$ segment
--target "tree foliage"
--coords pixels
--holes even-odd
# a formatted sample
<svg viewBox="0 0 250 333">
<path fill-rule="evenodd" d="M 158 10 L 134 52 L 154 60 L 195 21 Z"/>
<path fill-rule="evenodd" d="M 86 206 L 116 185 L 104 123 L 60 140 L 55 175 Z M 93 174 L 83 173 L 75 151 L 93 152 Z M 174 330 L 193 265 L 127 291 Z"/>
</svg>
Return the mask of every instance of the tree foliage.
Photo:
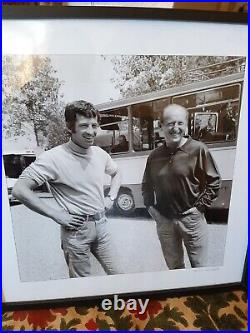
<svg viewBox="0 0 250 333">
<path fill-rule="evenodd" d="M 18 71 L 18 67 L 12 56 L 4 56 L 2 63 L 2 109 L 5 120 L 8 114 L 8 121 L 6 125 L 5 122 L 3 126 L 4 128 L 5 136 L 11 136 L 14 131 L 21 133 L 23 133 L 21 124 L 17 116 L 12 116 L 15 115 L 22 114 L 24 111 L 24 106 L 21 102 L 22 96 L 20 89 L 21 81 L 20 72 Z"/>
<path fill-rule="evenodd" d="M 64 106 L 62 100 L 63 96 L 59 93 L 62 83 L 56 76 L 57 72 L 53 67 L 49 57 L 41 56 L 29 56 L 22 59 L 13 56 L 11 57 L 4 57 L 3 62 L 3 70 L 4 74 L 3 81 L 3 112 L 8 115 L 5 130 L 6 134 L 10 136 L 17 136 L 25 134 L 25 124 L 32 124 L 38 146 L 42 146 L 47 145 L 52 146 L 58 141 L 54 134 L 57 133 L 61 137 L 63 136 L 65 125 L 61 128 L 62 123 L 61 118 L 63 117 L 62 112 Z M 57 127 L 57 131 L 52 134 L 50 130 Z"/>
<path fill-rule="evenodd" d="M 225 75 L 242 70 L 242 65 L 244 62 L 243 58 L 236 59 L 235 57 L 201 56 L 172 56 L 150 55 L 125 55 L 121 56 L 115 56 L 112 60 L 114 70 L 117 76 L 112 80 L 116 88 L 120 90 L 120 93 L 123 98 L 136 96 L 159 90 L 167 89 L 167 88 L 197 81 L 204 80 L 218 76 Z"/>
<path fill-rule="evenodd" d="M 66 142 L 70 139 L 70 134 L 68 130 L 66 129 L 64 117 L 63 110 L 61 109 L 54 121 L 49 122 L 47 129 L 47 143 L 46 148 L 49 149 Z"/>
</svg>

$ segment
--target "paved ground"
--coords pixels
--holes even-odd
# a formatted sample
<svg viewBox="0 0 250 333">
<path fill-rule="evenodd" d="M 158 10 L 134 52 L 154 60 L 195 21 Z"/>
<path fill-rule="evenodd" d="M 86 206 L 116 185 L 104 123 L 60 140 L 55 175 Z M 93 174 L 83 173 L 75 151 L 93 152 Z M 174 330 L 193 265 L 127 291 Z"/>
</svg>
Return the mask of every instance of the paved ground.
<svg viewBox="0 0 250 333">
<path fill-rule="evenodd" d="M 67 269 L 62 252 L 60 248 L 60 227 L 50 219 L 39 215 L 33 212 L 22 205 L 15 205 L 11 209 L 15 240 L 18 258 L 20 275 L 22 281 L 39 281 L 52 279 L 67 278 L 68 276 Z M 155 222 L 148 217 L 143 211 L 139 211 L 134 216 L 129 218 L 111 215 L 109 218 L 109 227 L 114 239 L 117 250 L 117 255 L 126 269 L 126 273 L 157 271 L 167 270 L 167 268 L 161 252 L 160 245 L 156 233 L 155 226 Z M 227 226 L 226 224 L 209 224 L 209 266 L 217 266 L 223 264 L 224 249 L 225 245 Z M 92 261 L 93 275 L 104 275 L 102 268 L 93 256 Z M 52 199 L 44 199 L 50 204 L 54 204 Z M 190 267 L 187 257 L 186 258 L 186 266 Z"/>
</svg>

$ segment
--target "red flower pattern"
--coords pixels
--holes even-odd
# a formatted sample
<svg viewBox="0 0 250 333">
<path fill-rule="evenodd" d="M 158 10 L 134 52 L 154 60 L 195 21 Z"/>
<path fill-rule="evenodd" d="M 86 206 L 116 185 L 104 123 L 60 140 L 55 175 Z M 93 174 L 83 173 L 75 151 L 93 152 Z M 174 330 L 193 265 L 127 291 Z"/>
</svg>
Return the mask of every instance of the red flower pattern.
<svg viewBox="0 0 250 333">
<path fill-rule="evenodd" d="M 88 321 L 85 325 L 85 326 L 88 330 L 95 331 L 96 331 L 98 327 L 97 326 L 96 322 L 92 319 Z"/>
<path fill-rule="evenodd" d="M 49 323 L 53 322 L 56 318 L 56 316 L 52 314 L 50 310 L 48 309 L 37 309 L 39 310 L 21 311 L 14 311 L 13 315 L 13 319 L 16 321 L 19 320 L 23 321 L 27 318 L 29 325 L 33 325 L 34 330 L 35 329 L 39 327 L 42 329 L 46 327 Z"/>
<path fill-rule="evenodd" d="M 137 309 L 135 310 L 129 310 L 129 312 L 135 315 L 135 317 L 139 319 L 139 320 L 143 320 L 147 319 L 148 315 L 150 316 L 152 315 L 156 315 L 162 308 L 162 306 L 160 302 L 154 300 L 150 300 L 144 313 L 138 313 L 141 311 L 139 303 L 137 301 Z"/>
<path fill-rule="evenodd" d="M 51 312 L 58 313 L 59 313 L 64 316 L 66 315 L 68 311 L 67 312 L 67 308 L 55 308 L 51 309 L 53 311 Z"/>
<path fill-rule="evenodd" d="M 18 320 L 23 321 L 26 319 L 26 318 L 28 314 L 28 312 L 26 311 L 14 311 L 13 313 L 13 317 L 14 321 L 20 321 Z"/>
</svg>

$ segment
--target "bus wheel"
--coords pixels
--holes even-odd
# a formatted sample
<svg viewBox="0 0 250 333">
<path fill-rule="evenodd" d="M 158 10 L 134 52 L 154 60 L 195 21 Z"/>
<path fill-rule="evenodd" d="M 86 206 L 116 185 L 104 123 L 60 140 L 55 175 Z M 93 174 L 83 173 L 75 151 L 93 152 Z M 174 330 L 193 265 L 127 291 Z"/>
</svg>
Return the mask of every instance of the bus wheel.
<svg viewBox="0 0 250 333">
<path fill-rule="evenodd" d="M 133 196 L 131 192 L 127 190 L 124 190 L 119 193 L 115 203 L 116 210 L 120 213 L 127 216 L 133 213 L 135 209 L 135 204 Z"/>
</svg>

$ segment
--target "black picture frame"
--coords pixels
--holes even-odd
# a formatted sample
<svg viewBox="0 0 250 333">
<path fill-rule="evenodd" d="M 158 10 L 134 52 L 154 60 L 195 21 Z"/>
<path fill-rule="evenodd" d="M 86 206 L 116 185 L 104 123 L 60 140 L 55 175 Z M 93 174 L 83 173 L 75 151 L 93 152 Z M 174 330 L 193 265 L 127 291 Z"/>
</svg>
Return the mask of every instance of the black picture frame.
<svg viewBox="0 0 250 333">
<path fill-rule="evenodd" d="M 123 19 L 136 20 L 176 21 L 197 22 L 212 22 L 224 24 L 232 24 L 247 25 L 248 21 L 248 17 L 246 13 L 235 13 L 192 10 L 172 9 L 138 8 L 91 7 L 64 7 L 12 6 L 2 6 L 2 12 L 3 20 L 26 20 L 33 19 L 37 20 L 50 19 L 96 19 L 103 20 L 108 19 L 125 20 Z M 216 285 L 193 287 L 153 291 L 126 293 L 119 294 L 120 297 L 127 298 L 132 295 L 134 297 L 163 297 L 169 295 L 182 295 L 196 292 L 225 290 L 233 288 L 247 288 L 247 253 L 246 255 L 244 269 L 241 281 L 233 283 Z M 83 305 L 82 301 L 87 302 L 86 304 L 91 304 L 95 300 L 106 297 L 112 298 L 112 294 L 98 296 L 61 299 L 45 301 L 26 301 L 18 302 L 4 301 L 3 306 L 5 310 L 21 309 L 48 306 L 79 304 Z"/>
<path fill-rule="evenodd" d="M 188 21 L 229 23 L 232 24 L 236 23 L 244 24 L 248 24 L 248 17 L 247 13 L 243 13 L 216 11 L 208 11 L 196 10 L 159 8 L 119 7 L 105 7 L 97 6 L 99 7 L 87 6 L 82 7 L 72 6 L 60 6 L 56 7 L 46 6 L 40 6 L 42 7 L 19 5 L 21 6 L 9 6 L 7 5 L 2 8 L 3 19 L 46 19 L 59 18 L 63 19 L 78 18 L 91 18 L 106 19 L 110 18 L 117 19 L 131 19 L 136 20 L 140 19 L 161 20 Z"/>
</svg>

